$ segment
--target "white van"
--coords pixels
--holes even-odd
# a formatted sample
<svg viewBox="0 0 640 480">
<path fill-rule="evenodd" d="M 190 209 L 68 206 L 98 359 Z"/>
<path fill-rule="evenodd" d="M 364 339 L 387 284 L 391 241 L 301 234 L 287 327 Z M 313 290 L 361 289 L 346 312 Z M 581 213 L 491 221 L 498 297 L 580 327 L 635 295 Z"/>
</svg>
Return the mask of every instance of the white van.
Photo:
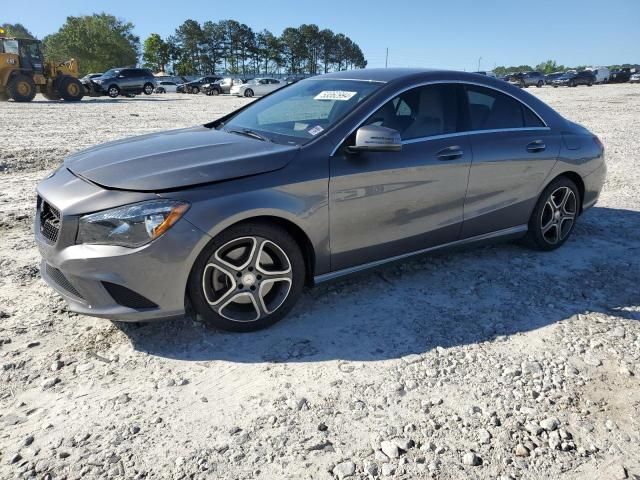
<svg viewBox="0 0 640 480">
<path fill-rule="evenodd" d="M 596 78 L 596 83 L 600 84 L 601 83 L 608 83 L 610 76 L 610 70 L 606 67 L 592 67 L 587 69 L 587 70 L 591 70 L 594 74 Z"/>
</svg>

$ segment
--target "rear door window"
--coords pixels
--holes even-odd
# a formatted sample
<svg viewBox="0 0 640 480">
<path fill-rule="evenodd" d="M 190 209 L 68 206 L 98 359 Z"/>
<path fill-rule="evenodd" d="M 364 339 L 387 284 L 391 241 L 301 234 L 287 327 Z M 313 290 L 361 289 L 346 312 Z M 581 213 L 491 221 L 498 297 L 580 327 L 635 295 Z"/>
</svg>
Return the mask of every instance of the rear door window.
<svg viewBox="0 0 640 480">
<path fill-rule="evenodd" d="M 468 106 L 469 126 L 471 130 L 487 130 L 504 129 L 545 126 L 540 119 L 527 107 L 517 100 L 507 95 L 492 89 L 478 86 L 466 86 Z"/>
</svg>

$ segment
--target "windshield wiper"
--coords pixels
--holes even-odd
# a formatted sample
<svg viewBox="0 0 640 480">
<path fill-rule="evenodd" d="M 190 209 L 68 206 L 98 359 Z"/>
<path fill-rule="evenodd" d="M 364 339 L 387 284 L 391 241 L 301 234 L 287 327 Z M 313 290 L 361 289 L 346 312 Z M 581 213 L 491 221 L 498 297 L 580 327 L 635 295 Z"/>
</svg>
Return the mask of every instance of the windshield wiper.
<svg viewBox="0 0 640 480">
<path fill-rule="evenodd" d="M 242 130 L 229 130 L 229 133 L 233 133 L 243 135 L 261 140 L 262 141 L 270 141 L 268 138 L 252 130 L 248 129 L 244 129 Z"/>
</svg>

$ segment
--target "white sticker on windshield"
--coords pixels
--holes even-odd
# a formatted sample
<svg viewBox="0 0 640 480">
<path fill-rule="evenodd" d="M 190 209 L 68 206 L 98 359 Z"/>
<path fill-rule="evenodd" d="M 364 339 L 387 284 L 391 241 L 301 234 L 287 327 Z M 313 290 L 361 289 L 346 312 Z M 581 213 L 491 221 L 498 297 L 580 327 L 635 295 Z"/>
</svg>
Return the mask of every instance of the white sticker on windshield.
<svg viewBox="0 0 640 480">
<path fill-rule="evenodd" d="M 345 91 L 323 91 L 314 97 L 315 100 L 330 100 L 347 101 L 351 99 L 357 92 Z"/>
<path fill-rule="evenodd" d="M 318 134 L 323 131 L 323 129 L 322 127 L 318 125 L 308 130 L 308 133 L 314 136 Z"/>
</svg>

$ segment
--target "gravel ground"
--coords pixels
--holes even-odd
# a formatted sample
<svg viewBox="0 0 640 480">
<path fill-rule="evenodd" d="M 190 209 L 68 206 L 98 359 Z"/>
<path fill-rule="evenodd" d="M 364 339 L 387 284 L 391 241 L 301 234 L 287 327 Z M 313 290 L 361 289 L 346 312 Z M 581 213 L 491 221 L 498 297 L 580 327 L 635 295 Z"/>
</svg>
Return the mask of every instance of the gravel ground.
<svg viewBox="0 0 640 480">
<path fill-rule="evenodd" d="M 106 140 L 206 122 L 246 102 L 242 98 L 169 95 L 124 99 L 92 99 L 73 105 L 39 100 L 29 104 L 1 103 L 0 214 L 0 478 L 315 479 L 347 478 L 608 479 L 640 478 L 640 291 L 640 167 L 636 151 L 640 132 L 640 85 L 612 85 L 569 89 L 529 89 L 568 117 L 589 127 L 606 145 L 609 175 L 599 204 L 581 218 L 572 239 L 558 251 L 543 254 L 512 244 L 427 256 L 309 290 L 289 318 L 267 331 L 242 335 L 212 331 L 191 320 L 123 325 L 69 313 L 58 296 L 41 281 L 37 268 L 38 254 L 31 235 L 35 184 L 69 152 Z"/>
</svg>

